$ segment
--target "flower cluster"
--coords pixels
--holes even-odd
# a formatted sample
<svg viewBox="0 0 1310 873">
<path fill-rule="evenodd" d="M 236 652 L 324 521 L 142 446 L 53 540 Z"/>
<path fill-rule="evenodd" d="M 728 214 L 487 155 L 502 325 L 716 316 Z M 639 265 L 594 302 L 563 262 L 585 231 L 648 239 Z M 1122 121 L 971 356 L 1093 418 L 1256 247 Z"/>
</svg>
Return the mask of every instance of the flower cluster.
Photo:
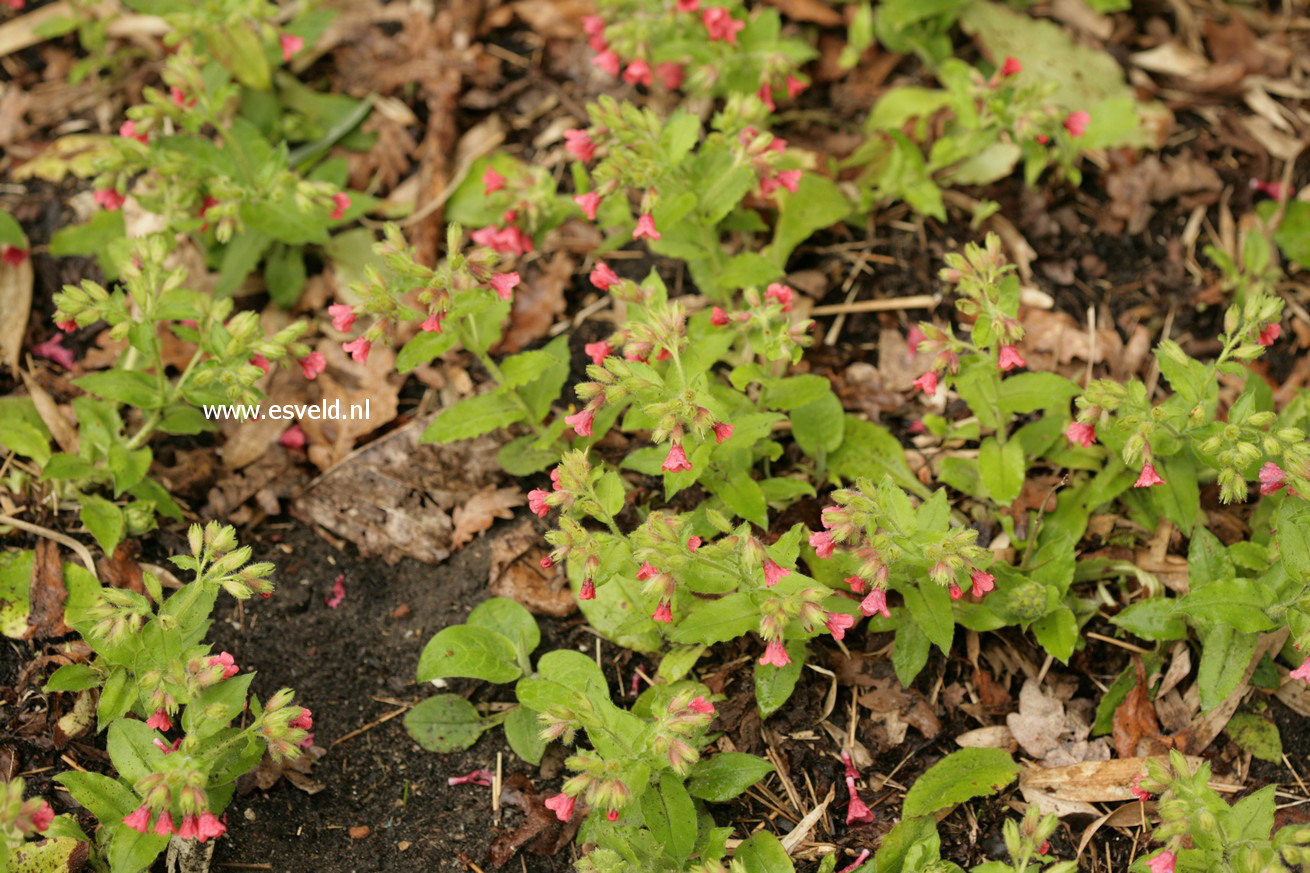
<svg viewBox="0 0 1310 873">
<path fill-rule="evenodd" d="M 758 354 L 766 360 L 798 362 L 805 348 L 812 344 L 813 320 L 792 317 L 796 294 L 790 286 L 777 282 L 769 284 L 762 296 L 755 287 L 748 288 L 741 294 L 744 307 L 730 311 L 718 306 L 712 307 L 711 324 L 739 333 L 744 341 L 745 348 Z"/>
<path fill-rule="evenodd" d="M 37 797 L 24 799 L 25 781 L 19 776 L 3 783 L 3 788 L 0 794 L 0 840 L 10 849 L 22 843 L 26 838 L 43 833 L 49 829 L 54 818 L 54 812 L 45 800 Z"/>
</svg>

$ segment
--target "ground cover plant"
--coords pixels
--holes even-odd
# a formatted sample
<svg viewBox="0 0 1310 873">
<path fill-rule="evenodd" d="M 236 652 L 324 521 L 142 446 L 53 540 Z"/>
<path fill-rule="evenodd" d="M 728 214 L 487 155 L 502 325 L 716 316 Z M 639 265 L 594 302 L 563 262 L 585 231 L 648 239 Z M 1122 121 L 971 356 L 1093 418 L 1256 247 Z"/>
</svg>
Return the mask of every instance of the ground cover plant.
<svg viewBox="0 0 1310 873">
<path fill-rule="evenodd" d="M 1305 766 L 1310 695 L 1310 332 L 1302 90 L 1307 23 L 1292 6 L 1081 2 L 1051 4 L 656 0 L 450 4 L 8 0 L 0 15 L 0 629 L 9 644 L 0 663 L 0 869 L 16 871 L 405 870 L 763 873 L 1292 871 L 1310 866 Z"/>
</svg>

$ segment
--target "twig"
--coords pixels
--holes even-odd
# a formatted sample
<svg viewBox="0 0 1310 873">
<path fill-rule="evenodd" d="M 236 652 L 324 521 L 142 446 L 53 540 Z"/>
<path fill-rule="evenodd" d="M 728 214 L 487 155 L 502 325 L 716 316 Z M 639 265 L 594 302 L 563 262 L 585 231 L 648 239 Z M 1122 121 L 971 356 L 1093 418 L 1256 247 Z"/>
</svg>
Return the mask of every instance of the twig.
<svg viewBox="0 0 1310 873">
<path fill-rule="evenodd" d="M 387 714 L 372 722 L 337 739 L 330 744 L 328 748 L 332 748 L 338 745 L 365 733 L 382 724 L 406 712 L 411 707 L 403 707 Z"/>
<path fill-rule="evenodd" d="M 1139 654 L 1144 654 L 1152 650 L 1150 650 L 1112 637 L 1089 631 L 1084 634 L 1089 638 L 1094 639 L 1114 645 Z"/>
<path fill-rule="evenodd" d="M 912 295 L 906 297 L 892 298 L 854 302 L 814 307 L 809 314 L 813 316 L 821 316 L 868 312 L 892 311 L 904 309 L 934 309 L 940 301 L 940 295 Z"/>
<path fill-rule="evenodd" d="M 56 542 L 72 550 L 77 554 L 93 577 L 99 581 L 93 558 L 89 550 L 82 544 L 76 540 L 63 534 L 48 528 L 18 519 L 8 515 L 0 514 L 0 524 L 8 525 L 21 530 L 38 535 Z"/>
</svg>

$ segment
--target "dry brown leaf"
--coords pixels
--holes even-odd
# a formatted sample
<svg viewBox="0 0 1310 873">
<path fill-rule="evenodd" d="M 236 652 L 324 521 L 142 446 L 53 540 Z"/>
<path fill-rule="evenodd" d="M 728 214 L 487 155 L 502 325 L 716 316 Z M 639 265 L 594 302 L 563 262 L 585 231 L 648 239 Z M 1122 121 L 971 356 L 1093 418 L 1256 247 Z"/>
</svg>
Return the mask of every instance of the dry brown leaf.
<svg viewBox="0 0 1310 873">
<path fill-rule="evenodd" d="M 1014 738 L 1029 756 L 1049 766 L 1061 766 L 1088 760 L 1101 760 L 1109 758 L 1110 750 L 1104 739 L 1088 741 L 1091 725 L 1072 711 L 1067 711 L 1065 704 L 1034 679 L 1027 679 L 1020 692 L 1018 712 L 1007 715 L 1007 724 Z"/>
<path fill-rule="evenodd" d="M 395 354 L 390 348 L 379 345 L 374 347 L 365 365 L 355 364 L 342 349 L 340 343 L 325 339 L 317 343 L 317 350 L 324 354 L 328 369 L 315 380 L 317 397 L 310 391 L 310 402 L 325 400 L 329 405 L 339 403 L 343 415 L 356 408 L 361 417 L 336 419 L 304 419 L 300 423 L 309 441 L 308 458 L 321 470 L 327 470 L 351 453 L 358 438 L 370 433 L 391 422 L 398 412 L 399 385 L 404 381 L 394 371 Z"/>
<path fill-rule="evenodd" d="M 533 33 L 541 37 L 551 39 L 575 39 L 582 28 L 582 17 L 595 13 L 595 4 L 590 0 L 519 0 L 510 7 L 520 20 L 529 25 Z"/>
<path fill-rule="evenodd" d="M 29 372 L 24 371 L 21 376 L 38 414 L 51 432 L 62 451 L 72 454 L 77 454 L 80 444 L 78 431 L 70 416 L 65 414 L 67 407 L 60 406 Z"/>
<path fill-rule="evenodd" d="M 513 305 L 508 324 L 498 350 L 506 354 L 512 354 L 521 350 L 531 343 L 546 336 L 552 324 L 566 310 L 565 289 L 572 283 L 575 260 L 562 252 L 557 254 L 539 270 L 531 269 L 525 271 L 523 284 L 515 290 Z"/>
<path fill-rule="evenodd" d="M 1151 700 L 1144 666 L 1139 656 L 1134 655 L 1134 666 L 1136 674 L 1136 683 L 1116 709 L 1113 718 L 1113 735 L 1116 751 L 1120 758 L 1136 757 L 1140 742 L 1145 742 L 1153 748 L 1184 748 L 1181 737 L 1165 737 L 1160 730 L 1155 710 Z"/>
<path fill-rule="evenodd" d="M 904 690 L 894 677 L 883 677 L 876 680 L 871 691 L 858 695 L 859 704 L 870 710 L 870 721 L 881 724 L 886 731 L 888 744 L 893 747 L 900 745 L 904 740 L 909 727 L 914 727 L 927 739 L 932 739 L 940 732 L 941 726 L 933 706 L 914 689 Z"/>
<path fill-rule="evenodd" d="M 531 520 L 526 520 L 495 537 L 492 541 L 488 585 L 491 594 L 516 600 L 535 614 L 563 617 L 577 611 L 577 602 L 564 580 L 564 575 L 559 565 L 543 568 L 540 561 L 547 555 L 543 539 Z"/>
<path fill-rule="evenodd" d="M 955 737 L 956 744 L 963 748 L 995 748 L 1006 749 L 1012 753 L 1018 749 L 1018 744 L 1009 728 L 1004 725 L 994 725 L 967 731 Z"/>
<path fill-rule="evenodd" d="M 769 0 L 770 4 L 778 8 L 783 15 L 793 20 L 814 23 L 828 28 L 844 24 L 842 15 L 829 3 L 818 0 Z"/>
<path fill-rule="evenodd" d="M 310 745 L 301 756 L 275 761 L 267 752 L 251 776 L 255 786 L 262 791 L 270 790 L 279 780 L 284 778 L 294 786 L 307 794 L 313 795 L 323 790 L 324 785 L 311 776 L 312 769 L 317 761 L 326 754 L 326 749 L 316 745 Z"/>
<path fill-rule="evenodd" d="M 24 636 L 28 639 L 43 639 L 66 635 L 72 630 L 64 623 L 64 607 L 68 594 L 64 583 L 63 570 L 58 545 L 51 540 L 42 538 L 37 541 L 30 590 L 30 611 L 28 617 L 28 629 Z"/>
<path fill-rule="evenodd" d="M 476 534 L 491 527 L 496 519 L 513 519 L 513 508 L 524 504 L 525 498 L 521 490 L 516 486 L 501 488 L 489 487 L 473 495 L 468 501 L 454 509 L 452 516 L 454 527 L 451 539 L 452 550 L 457 550 L 473 540 Z"/>
<path fill-rule="evenodd" d="M 0 312 L 4 313 L 3 321 L 0 325 L 0 364 L 8 365 L 13 372 L 17 373 L 23 341 L 29 318 L 32 299 L 34 276 L 31 257 L 16 265 L 0 260 Z"/>
<path fill-rule="evenodd" d="M 1037 790 L 1064 800 L 1088 802 L 1125 801 L 1135 799 L 1132 790 L 1136 777 L 1145 773 L 1148 757 L 1130 757 L 1098 761 L 1091 761 L 1055 768 L 1029 768 L 1020 773 L 1020 786 Z M 1240 787 L 1223 781 L 1212 779 L 1209 785 L 1220 791 L 1233 791 Z M 1201 758 L 1186 756 L 1190 765 L 1195 768 L 1202 762 Z"/>
</svg>

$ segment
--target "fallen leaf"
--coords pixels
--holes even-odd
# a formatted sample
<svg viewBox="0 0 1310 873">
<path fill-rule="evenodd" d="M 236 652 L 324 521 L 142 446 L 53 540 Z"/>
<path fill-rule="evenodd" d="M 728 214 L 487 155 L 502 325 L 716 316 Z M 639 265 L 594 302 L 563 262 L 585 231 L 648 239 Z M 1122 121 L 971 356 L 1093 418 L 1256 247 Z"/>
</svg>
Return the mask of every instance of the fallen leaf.
<svg viewBox="0 0 1310 873">
<path fill-rule="evenodd" d="M 544 569 L 540 562 L 548 554 L 543 545 L 544 541 L 532 521 L 526 520 L 492 539 L 488 586 L 491 594 L 516 600 L 535 614 L 563 617 L 577 611 L 577 604 L 572 592 L 564 582 L 564 576 L 558 564 Z"/>
<path fill-rule="evenodd" d="M 248 777 L 261 792 L 271 789 L 280 779 L 285 779 L 298 789 L 308 794 L 313 795 L 323 790 L 324 785 L 310 775 L 314 764 L 326 754 L 326 749 L 312 744 L 303 750 L 301 755 L 296 758 L 276 761 L 266 752 L 255 771 L 247 777 L 242 777 L 244 782 Z"/>
<path fill-rule="evenodd" d="M 511 354 L 521 350 L 531 343 L 546 336 L 554 321 L 565 312 L 566 306 L 564 291 L 573 282 L 574 259 L 561 252 L 556 254 L 539 270 L 534 267 L 525 270 L 522 283 L 514 292 L 513 306 L 507 326 L 497 351 L 504 354 Z"/>
<path fill-rule="evenodd" d="M 1139 656 L 1134 655 L 1134 665 L 1136 676 L 1136 683 L 1116 709 L 1113 718 L 1113 736 L 1116 752 L 1120 758 L 1130 758 L 1136 756 L 1139 742 L 1143 740 L 1164 739 L 1160 731 L 1154 707 L 1150 698 L 1144 666 Z"/>
<path fill-rule="evenodd" d="M 0 323 L 0 364 L 8 365 L 13 372 L 17 373 L 23 341 L 28 323 L 31 306 L 34 280 L 32 260 L 29 256 L 16 265 L 0 259 L 0 312 L 4 313 L 3 323 Z"/>
<path fill-rule="evenodd" d="M 532 33 L 542 38 L 555 39 L 575 39 L 582 28 L 582 17 L 595 13 L 595 4 L 590 0 L 520 0 L 510 6 L 517 17 L 530 27 Z"/>
<path fill-rule="evenodd" d="M 503 782 L 500 799 L 502 804 L 516 806 L 524 812 L 525 820 L 520 827 L 507 833 L 500 833 L 492 844 L 490 851 L 492 865 L 497 868 L 502 867 L 525 847 L 539 855 L 554 855 L 561 848 L 571 842 L 584 816 L 575 815 L 570 823 L 561 823 L 550 810 L 546 809 L 529 779 L 522 772 L 514 772 Z"/>
<path fill-rule="evenodd" d="M 876 680 L 874 689 L 858 696 L 859 704 L 869 709 L 871 721 L 882 725 L 886 732 L 888 744 L 892 747 L 898 746 L 904 741 L 908 727 L 914 727 L 927 739 L 933 739 L 940 732 L 941 726 L 933 706 L 914 689 L 904 690 L 895 678 L 888 676 Z"/>
<path fill-rule="evenodd" d="M 72 454 L 77 454 L 80 443 L 77 428 L 65 413 L 67 407 L 61 407 L 53 398 L 27 371 L 23 371 L 22 378 L 29 395 L 40 417 L 52 434 L 62 451 Z"/>
<path fill-rule="evenodd" d="M 1136 777 L 1145 773 L 1148 757 L 1130 757 L 1098 761 L 1089 761 L 1066 766 L 1049 768 L 1029 768 L 1020 773 L 1020 786 L 1034 789 L 1064 800 L 1088 802 L 1124 801 L 1134 799 L 1132 789 Z M 1239 786 L 1212 778 L 1210 785 L 1220 791 L 1236 791 Z M 1188 763 L 1194 768 L 1202 762 L 1201 758 L 1187 756 Z M 1156 757 L 1164 763 L 1168 758 Z"/>
<path fill-rule="evenodd" d="M 769 0 L 770 4 L 778 8 L 784 16 L 793 20 L 809 22 L 828 27 L 833 27 L 843 24 L 843 17 L 832 5 L 821 0 Z"/>
<path fill-rule="evenodd" d="M 1063 702 L 1032 678 L 1026 680 L 1020 692 L 1018 712 L 1007 715 L 1007 725 L 1015 739 L 1028 755 L 1048 766 L 1061 766 L 1082 761 L 1107 759 L 1111 756 L 1108 744 L 1102 739 L 1088 741 L 1091 725 L 1066 708 Z"/>
<path fill-rule="evenodd" d="M 525 498 L 520 488 L 512 486 L 503 488 L 490 487 L 473 495 L 467 502 L 455 508 L 452 514 L 454 529 L 451 540 L 453 551 L 461 548 L 473 539 L 476 534 L 489 528 L 496 519 L 513 519 L 513 508 L 524 504 Z"/>
<path fill-rule="evenodd" d="M 36 542 L 30 595 L 30 611 L 27 618 L 28 626 L 25 639 L 44 639 L 66 635 L 72 630 L 64 623 L 64 606 L 68 596 L 63 577 L 63 569 L 58 546 L 55 542 L 42 538 Z"/>
</svg>

